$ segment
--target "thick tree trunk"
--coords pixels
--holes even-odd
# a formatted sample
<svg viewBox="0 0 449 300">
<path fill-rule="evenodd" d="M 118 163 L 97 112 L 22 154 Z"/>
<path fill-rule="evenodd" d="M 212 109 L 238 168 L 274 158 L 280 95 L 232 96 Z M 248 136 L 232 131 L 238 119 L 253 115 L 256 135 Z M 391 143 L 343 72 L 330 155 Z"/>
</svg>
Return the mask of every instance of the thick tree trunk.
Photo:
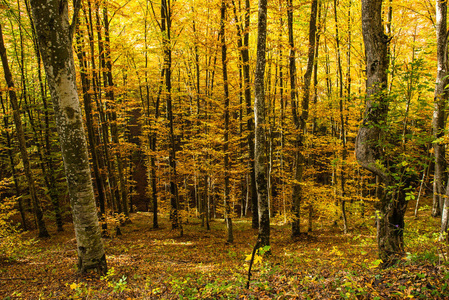
<svg viewBox="0 0 449 300">
<path fill-rule="evenodd" d="M 446 119 L 445 112 L 446 104 L 448 96 L 447 86 L 449 82 L 448 75 L 448 56 L 447 49 L 448 45 L 447 20 L 447 1 L 436 0 L 436 16 L 437 52 L 438 66 L 435 90 L 434 109 L 434 114 L 432 123 L 434 139 L 441 139 L 444 135 L 445 123 Z M 438 212 L 437 207 L 441 208 L 441 234 L 445 233 L 448 229 L 449 209 L 449 198 L 441 195 L 443 188 L 443 176 L 445 167 L 445 145 L 441 142 L 434 143 L 435 167 L 435 176 L 434 181 L 437 188 L 434 192 L 434 195 L 437 194 L 437 201 L 433 201 L 435 210 L 432 210 L 432 215 L 436 216 Z M 446 192 L 447 197 L 449 194 L 449 185 L 447 185 Z"/>
<path fill-rule="evenodd" d="M 445 110 L 448 97 L 448 93 L 446 87 L 449 83 L 448 74 L 448 58 L 447 49 L 448 45 L 447 40 L 447 1 L 436 0 L 436 24 L 437 46 L 437 71 L 436 84 L 434 94 L 434 110 L 432 122 L 433 135 L 436 142 L 434 142 L 435 169 L 434 178 L 434 198 L 432 212 L 432 216 L 439 216 L 442 212 L 444 198 L 443 196 L 444 190 L 444 170 L 446 169 L 445 152 L 445 146 L 444 142 L 440 140 L 444 135 L 446 116 Z"/>
<path fill-rule="evenodd" d="M 366 85 L 366 108 L 365 117 L 360 127 L 356 141 L 356 157 L 361 166 L 378 176 L 387 191 L 381 198 L 377 206 L 378 211 L 377 218 L 377 235 L 380 258 L 383 262 L 382 266 L 389 266 L 398 260 L 404 253 L 403 241 L 404 219 L 406 204 L 404 191 L 399 188 L 401 184 L 395 182 L 386 167 L 382 151 L 383 147 L 379 143 L 381 135 L 384 130 L 384 124 L 387 118 L 388 111 L 387 84 L 388 54 L 388 38 L 385 34 L 382 21 L 382 0 L 362 0 L 362 27 L 365 46 L 367 80 Z"/>
<path fill-rule="evenodd" d="M 69 192 L 78 251 L 78 268 L 81 273 L 94 269 L 101 273 L 105 273 L 107 269 L 105 254 L 101 237 L 97 214 L 89 164 L 87 146 L 84 131 L 81 111 L 76 86 L 76 79 L 72 47 L 72 38 L 75 24 L 69 25 L 68 16 L 68 7 L 67 2 L 55 0 L 32 0 L 31 5 L 33 12 L 33 18 L 39 38 L 39 46 L 43 59 L 54 107 L 58 132 L 61 146 Z M 76 3 L 74 21 L 76 19 L 79 3 Z"/>
<path fill-rule="evenodd" d="M 30 194 L 34 209 L 34 212 L 36 217 L 39 234 L 37 235 L 40 237 L 49 237 L 49 234 L 46 228 L 43 218 L 43 213 L 39 199 L 37 195 L 36 186 L 33 176 L 29 160 L 24 132 L 20 115 L 16 93 L 6 54 L 6 48 L 4 44 L 1 25 L 0 26 L 0 55 L 3 66 L 6 81 L 8 86 L 11 105 L 13 109 L 13 117 L 17 132 L 17 137 L 19 142 L 19 146 L 25 174 L 28 184 Z"/>
<path fill-rule="evenodd" d="M 268 201 L 267 176 L 266 163 L 267 165 L 266 148 L 266 122 L 264 79 L 266 59 L 266 46 L 267 24 L 267 0 L 259 0 L 258 21 L 257 56 L 255 79 L 255 101 L 254 105 L 255 125 L 255 163 L 256 181 L 258 201 L 259 223 L 259 230 L 260 246 L 270 245 L 270 225 Z"/>
</svg>

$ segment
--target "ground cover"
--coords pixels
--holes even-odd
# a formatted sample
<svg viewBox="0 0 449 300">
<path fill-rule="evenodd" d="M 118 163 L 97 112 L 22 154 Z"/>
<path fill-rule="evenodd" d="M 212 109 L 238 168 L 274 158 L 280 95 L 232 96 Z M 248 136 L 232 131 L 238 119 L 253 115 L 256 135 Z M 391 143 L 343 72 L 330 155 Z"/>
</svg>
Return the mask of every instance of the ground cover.
<svg viewBox="0 0 449 300">
<path fill-rule="evenodd" d="M 439 299 L 449 298 L 449 274 L 441 246 L 436 240 L 438 229 L 438 220 L 429 216 L 429 210 L 423 209 L 417 220 L 408 213 L 406 223 L 407 256 L 395 267 L 384 270 L 377 268 L 380 262 L 377 258 L 375 236 L 374 220 L 368 217 L 353 216 L 350 234 L 343 235 L 337 225 L 316 220 L 314 231 L 295 240 L 291 240 L 289 226 L 285 224 L 272 224 L 272 256 L 259 258 L 254 268 L 249 288 L 245 288 L 247 279 L 247 259 L 256 241 L 256 231 L 252 230 L 250 219 L 235 219 L 235 243 L 225 244 L 225 224 L 219 220 L 212 222 L 210 232 L 201 227 L 198 219 L 192 217 L 184 227 L 184 235 L 179 238 L 179 231 L 170 230 L 169 221 L 162 218 L 161 229 L 154 230 L 150 228 L 151 217 L 150 213 L 136 213 L 131 216 L 132 222 L 121 228 L 123 235 L 105 239 L 109 272 L 104 277 L 93 274 L 81 276 L 76 273 L 76 245 L 72 227 L 66 225 L 64 234 L 53 232 L 51 238 L 36 241 L 11 258 L 0 260 L 0 299 L 327 299 Z M 30 231 L 23 238 L 31 238 L 35 233 Z"/>
</svg>

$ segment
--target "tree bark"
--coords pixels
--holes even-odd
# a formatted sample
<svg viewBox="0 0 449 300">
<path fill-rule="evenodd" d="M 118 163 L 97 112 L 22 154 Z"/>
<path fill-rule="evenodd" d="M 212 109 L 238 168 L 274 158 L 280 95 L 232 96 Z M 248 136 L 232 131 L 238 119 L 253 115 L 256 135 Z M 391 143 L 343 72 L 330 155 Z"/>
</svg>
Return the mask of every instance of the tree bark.
<svg viewBox="0 0 449 300">
<path fill-rule="evenodd" d="M 98 159 L 97 146 L 95 139 L 94 126 L 92 115 L 92 107 L 91 94 L 89 93 L 90 85 L 87 72 L 86 55 L 82 46 L 81 34 L 77 32 L 77 52 L 80 68 L 80 74 L 82 85 L 84 109 L 85 113 L 87 130 L 88 132 L 88 141 L 90 145 L 90 151 L 92 159 L 92 163 L 98 195 L 98 200 L 100 208 L 100 218 L 103 223 L 102 227 L 103 233 L 105 236 L 107 228 L 107 223 L 104 221 L 106 210 L 105 204 L 106 202 L 102 177 L 100 170 Z"/>
<path fill-rule="evenodd" d="M 169 130 L 169 157 L 170 189 L 171 199 L 170 201 L 171 205 L 170 216 L 172 223 L 172 229 L 181 227 L 181 234 L 182 232 L 182 227 L 179 220 L 179 205 L 177 181 L 176 160 L 176 154 L 173 118 L 172 98 L 171 89 L 172 91 L 171 72 L 172 59 L 171 40 L 171 11 L 170 0 L 162 0 L 161 5 L 161 27 L 163 50 L 164 58 L 166 103 L 167 115 Z"/>
<path fill-rule="evenodd" d="M 309 26 L 309 37 L 308 58 L 306 71 L 304 75 L 304 81 L 302 103 L 302 111 L 300 116 L 298 116 L 296 100 L 297 93 L 296 90 L 296 78 L 295 51 L 293 39 L 293 11 L 292 0 L 289 1 L 288 15 L 290 51 L 290 74 L 291 96 L 293 120 L 296 128 L 295 155 L 295 169 L 292 200 L 294 219 L 292 223 L 292 237 L 300 236 L 300 210 L 302 194 L 301 184 L 304 169 L 305 159 L 301 151 L 303 146 L 304 138 L 309 111 L 310 86 L 314 64 L 315 52 L 316 30 L 316 22 L 317 16 L 318 0 L 312 0 L 311 11 Z"/>
<path fill-rule="evenodd" d="M 389 172 L 386 165 L 381 139 L 382 134 L 385 129 L 388 111 L 387 83 L 387 71 L 389 62 L 388 55 L 388 48 L 389 38 L 385 35 L 382 20 L 382 0 L 362 0 L 362 28 L 365 47 L 367 80 L 366 85 L 366 106 L 365 117 L 357 135 L 356 144 L 356 157 L 360 165 L 378 176 L 385 191 L 378 202 L 376 215 L 377 219 L 377 239 L 380 259 L 383 261 L 382 266 L 389 266 L 396 262 L 404 253 L 403 235 L 404 225 L 404 215 L 407 203 L 405 199 L 405 193 L 401 187 L 404 182 L 396 182 Z"/>
<path fill-rule="evenodd" d="M 114 90 L 114 85 L 112 73 L 112 62 L 110 45 L 109 26 L 109 21 L 107 8 L 107 4 L 104 4 L 103 11 L 103 19 L 105 34 L 105 58 L 106 70 L 107 88 L 106 95 L 108 102 L 110 105 L 109 112 L 110 110 L 109 116 L 112 140 L 117 163 L 119 188 L 119 198 L 121 202 L 119 207 L 121 207 L 123 212 L 127 218 L 129 218 L 128 195 L 124 171 L 124 165 L 120 147 L 118 127 L 117 126 L 117 121 L 116 102 Z"/>
<path fill-rule="evenodd" d="M 5 130 L 7 144 L 7 150 L 11 169 L 11 173 L 13 177 L 14 186 L 16 191 L 17 200 L 20 214 L 21 215 L 23 230 L 27 231 L 28 229 L 23 201 L 21 196 L 21 192 L 19 186 L 19 177 L 16 170 L 14 161 L 14 157 L 12 145 L 12 139 L 8 130 Z M 6 106 L 3 100 L 2 92 L 0 92 L 0 102 L 2 107 L 3 115 L 3 121 L 5 128 L 9 128 L 9 123 L 6 110 Z"/>
<path fill-rule="evenodd" d="M 445 112 L 448 95 L 447 86 L 449 82 L 448 75 L 448 58 L 447 49 L 448 45 L 447 20 L 447 1 L 436 0 L 436 24 L 437 46 L 437 54 L 438 66 L 435 90 L 434 109 L 434 113 L 432 123 L 434 139 L 437 140 L 444 136 L 445 123 L 446 119 Z M 434 192 L 434 195 L 437 194 L 437 201 L 434 201 L 434 208 L 431 215 L 436 216 L 438 212 L 437 207 L 441 208 L 441 234 L 446 233 L 448 228 L 449 210 L 449 184 L 446 189 L 446 197 L 442 196 L 443 174 L 445 167 L 445 144 L 439 141 L 434 143 L 435 167 L 435 176 L 434 180 L 437 188 Z"/>
<path fill-rule="evenodd" d="M 225 121 L 224 136 L 224 143 L 223 147 L 224 157 L 224 195 L 225 217 L 227 228 L 227 243 L 233 243 L 234 238 L 233 237 L 232 219 L 230 206 L 229 199 L 229 178 L 230 180 L 229 172 L 230 168 L 229 155 L 228 150 L 229 152 L 229 88 L 228 84 L 227 63 L 227 48 L 225 34 L 226 6 L 225 0 L 222 0 L 221 4 L 220 33 L 219 32 L 222 49 L 222 66 L 223 76 L 224 98 L 224 117 Z"/>
<path fill-rule="evenodd" d="M 267 162 L 266 151 L 266 138 L 265 101 L 264 78 L 266 59 L 266 46 L 267 24 L 267 0 L 259 0 L 258 21 L 257 56 L 255 79 L 255 101 L 254 105 L 255 127 L 255 165 L 256 181 L 258 201 L 259 223 L 259 229 L 260 247 L 270 245 L 270 225 L 268 201 L 267 178 L 267 173 L 266 166 Z"/>
<path fill-rule="evenodd" d="M 246 104 L 246 112 L 248 117 L 247 121 L 248 139 L 248 145 L 250 165 L 251 187 L 251 200 L 252 222 L 252 228 L 255 229 L 259 228 L 259 219 L 258 200 L 256 184 L 256 179 L 254 149 L 255 149 L 254 140 L 255 136 L 254 127 L 254 113 L 252 110 L 251 89 L 250 82 L 250 67 L 249 54 L 250 10 L 250 0 L 245 0 L 245 8 L 243 32 L 243 46 L 240 51 L 241 53 L 243 69 L 244 89 L 244 96 Z"/>
<path fill-rule="evenodd" d="M 8 86 L 11 105 L 13 109 L 13 117 L 17 133 L 17 137 L 19 142 L 19 146 L 25 174 L 28 183 L 30 196 L 33 204 L 35 216 L 36 216 L 38 229 L 39 232 L 38 237 L 48 237 L 50 236 L 46 228 L 43 218 L 43 213 L 39 199 L 37 195 L 36 186 L 32 172 L 29 160 L 26 143 L 24 132 L 20 115 L 20 111 L 15 90 L 14 84 L 10 70 L 6 54 L 6 48 L 4 43 L 1 24 L 0 25 L 0 55 L 3 66 L 6 81 Z"/>
<path fill-rule="evenodd" d="M 82 274 L 90 270 L 95 270 L 100 273 L 105 273 L 107 269 L 106 259 L 97 216 L 89 163 L 87 147 L 82 118 L 76 86 L 76 78 L 72 47 L 72 40 L 76 17 L 80 3 L 76 1 L 72 25 L 69 24 L 68 15 L 68 5 L 66 1 L 50 0 L 31 0 L 32 13 L 39 40 L 39 47 L 42 56 L 53 103 L 60 142 L 69 192 L 78 251 L 78 269 Z"/>
<path fill-rule="evenodd" d="M 447 31 L 447 1 L 436 0 L 436 24 L 437 46 L 437 71 L 436 84 L 434 94 L 434 110 L 432 122 L 432 128 L 434 140 L 435 171 L 434 176 L 434 199 L 432 211 L 432 216 L 438 216 L 442 214 L 443 203 L 444 171 L 446 167 L 445 158 L 445 144 L 441 140 L 444 134 L 446 119 L 446 115 L 445 111 L 448 98 L 448 93 L 446 87 L 449 82 L 448 76 Z"/>
</svg>

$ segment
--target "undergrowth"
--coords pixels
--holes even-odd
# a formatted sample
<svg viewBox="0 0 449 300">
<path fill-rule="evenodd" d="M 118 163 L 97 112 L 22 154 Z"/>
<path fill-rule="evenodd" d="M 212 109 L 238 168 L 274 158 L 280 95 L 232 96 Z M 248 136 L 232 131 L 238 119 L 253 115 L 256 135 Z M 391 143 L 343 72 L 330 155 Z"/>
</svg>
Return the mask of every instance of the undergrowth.
<svg viewBox="0 0 449 300">
<path fill-rule="evenodd" d="M 407 254 L 396 266 L 383 270 L 377 267 L 382 263 L 377 257 L 375 231 L 371 226 L 362 225 L 373 223 L 369 218 L 355 222 L 349 234 L 342 234 L 340 228 L 326 224 L 320 224 L 320 229 L 294 240 L 290 238 L 289 225 L 280 223 L 272 226 L 272 237 L 271 256 L 265 256 L 261 251 L 255 256 L 249 288 L 246 289 L 248 260 L 256 240 L 257 233 L 251 229 L 250 219 L 239 220 L 235 233 L 235 241 L 232 245 L 225 242 L 225 224 L 218 220 L 213 222 L 211 231 L 202 228 L 198 220 L 192 218 L 184 227 L 184 236 L 180 237 L 179 232 L 171 230 L 168 220 L 162 219 L 162 229 L 154 230 L 149 227 L 151 216 L 147 213 L 138 213 L 131 216 L 131 223 L 121 227 L 123 235 L 105 239 L 109 271 L 104 277 L 93 274 L 79 276 L 76 272 L 76 245 L 71 230 L 27 246 L 28 253 L 21 259 L 0 262 L 0 299 L 26 298 L 31 299 L 293 299 L 382 299 L 390 298 L 435 299 L 449 298 L 449 273 L 444 250 L 446 246 L 438 240 L 438 220 L 425 216 L 427 212 L 421 212 L 420 220 L 408 217 L 405 233 Z"/>
</svg>

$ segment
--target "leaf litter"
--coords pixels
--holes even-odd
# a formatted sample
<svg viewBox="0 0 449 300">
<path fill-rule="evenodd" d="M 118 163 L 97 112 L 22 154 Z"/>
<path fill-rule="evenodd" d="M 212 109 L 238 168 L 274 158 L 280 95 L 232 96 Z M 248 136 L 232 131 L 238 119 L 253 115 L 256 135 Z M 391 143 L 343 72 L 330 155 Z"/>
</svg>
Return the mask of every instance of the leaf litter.
<svg viewBox="0 0 449 300">
<path fill-rule="evenodd" d="M 63 233 L 54 233 L 51 238 L 39 240 L 28 246 L 26 252 L 12 260 L 0 259 L 0 299 L 407 299 L 443 299 L 449 297 L 449 277 L 448 266 L 441 254 L 443 248 L 435 240 L 430 228 L 438 228 L 438 220 L 424 216 L 417 220 L 408 217 L 408 224 L 414 224 L 407 236 L 407 256 L 395 266 L 384 270 L 378 268 L 380 261 L 377 256 L 374 228 L 363 225 L 372 221 L 366 220 L 355 226 L 350 234 L 343 235 L 339 228 L 329 224 L 293 240 L 288 225 L 272 225 L 271 256 L 257 256 L 252 271 L 250 287 L 246 289 L 247 268 L 248 258 L 256 241 L 257 232 L 251 229 L 251 219 L 236 222 L 234 230 L 235 241 L 232 245 L 225 242 L 225 223 L 219 220 L 211 222 L 212 229 L 208 231 L 200 226 L 200 221 L 192 217 L 184 227 L 184 234 L 181 238 L 178 231 L 170 229 L 169 221 L 162 218 L 162 229 L 150 229 L 150 213 L 136 213 L 131 215 L 131 223 L 121 228 L 123 235 L 104 239 L 109 271 L 104 277 L 93 273 L 82 276 L 76 272 L 77 255 L 73 229 L 67 224 Z M 34 232 L 25 234 L 31 238 Z"/>
</svg>

